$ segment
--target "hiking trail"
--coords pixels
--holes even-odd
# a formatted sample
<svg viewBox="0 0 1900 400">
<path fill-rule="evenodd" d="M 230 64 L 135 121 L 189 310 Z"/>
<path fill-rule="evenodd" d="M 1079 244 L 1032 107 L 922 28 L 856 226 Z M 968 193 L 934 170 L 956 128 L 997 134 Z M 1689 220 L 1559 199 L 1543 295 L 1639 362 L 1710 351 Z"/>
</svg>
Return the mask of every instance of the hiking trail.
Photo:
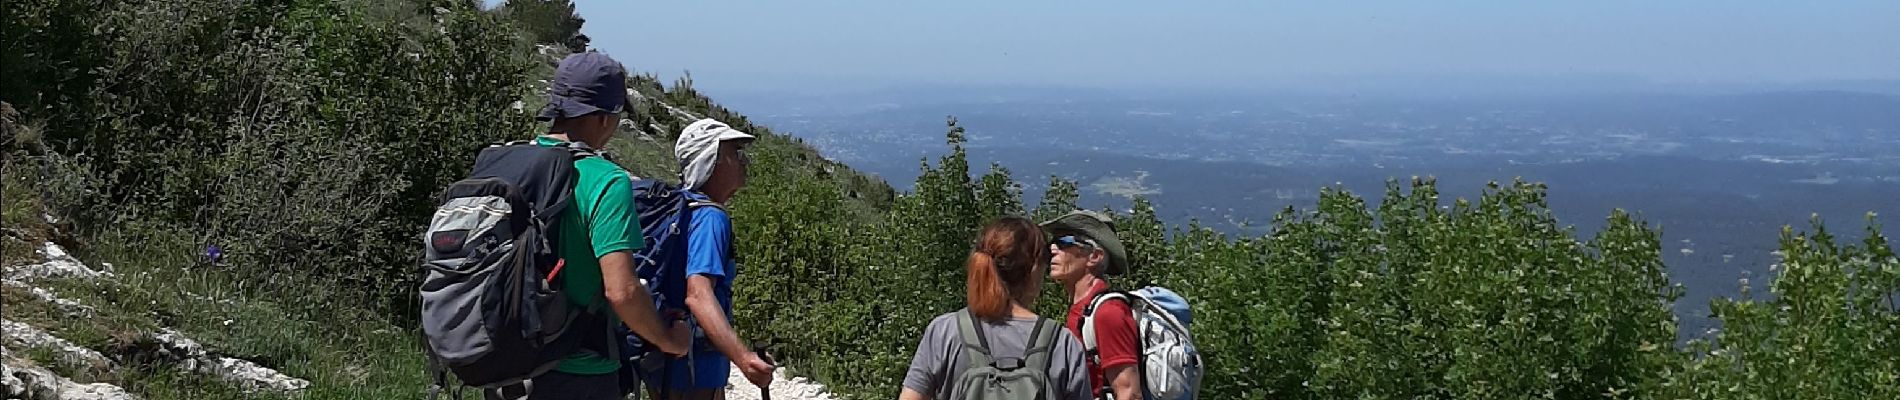
<svg viewBox="0 0 1900 400">
<path fill-rule="evenodd" d="M 783 368 L 774 372 L 775 379 L 771 385 L 770 395 L 772 400 L 833 400 L 834 396 L 822 385 L 805 378 L 785 375 Z M 730 400 L 763 400 L 759 388 L 745 378 L 737 365 L 732 365 L 729 373 L 726 398 Z"/>
</svg>

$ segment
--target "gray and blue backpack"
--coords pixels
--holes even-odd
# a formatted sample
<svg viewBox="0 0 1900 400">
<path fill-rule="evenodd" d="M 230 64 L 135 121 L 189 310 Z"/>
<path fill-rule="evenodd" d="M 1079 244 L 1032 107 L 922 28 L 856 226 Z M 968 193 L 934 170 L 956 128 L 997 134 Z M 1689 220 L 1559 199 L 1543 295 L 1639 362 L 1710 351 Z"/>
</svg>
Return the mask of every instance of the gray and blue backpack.
<svg viewBox="0 0 1900 400">
<path fill-rule="evenodd" d="M 1189 333 L 1191 314 L 1187 300 L 1171 290 L 1156 285 L 1129 292 L 1115 291 L 1099 294 L 1085 307 L 1081 333 L 1086 355 L 1099 365 L 1100 361 L 1099 343 L 1095 327 L 1095 312 L 1104 303 L 1110 301 L 1123 301 L 1130 307 L 1137 334 L 1136 341 L 1139 346 L 1138 362 L 1143 398 L 1151 400 L 1193 400 L 1197 398 L 1204 373 L 1203 360 Z M 1109 382 L 1101 382 L 1100 394 L 1111 399 L 1113 391 Z"/>
<path fill-rule="evenodd" d="M 445 375 L 452 374 L 465 386 L 496 388 L 517 384 L 549 371 L 563 359 L 583 350 L 617 358 L 617 346 L 612 346 L 610 319 L 602 306 L 583 310 L 572 307 L 562 290 L 560 271 L 563 264 L 556 253 L 560 216 L 572 202 L 576 172 L 573 162 L 598 155 L 581 143 L 547 147 L 524 141 L 493 145 L 481 151 L 469 177 L 448 186 L 422 238 L 421 323 L 436 384 L 431 390 L 431 398 L 448 388 Z"/>
</svg>

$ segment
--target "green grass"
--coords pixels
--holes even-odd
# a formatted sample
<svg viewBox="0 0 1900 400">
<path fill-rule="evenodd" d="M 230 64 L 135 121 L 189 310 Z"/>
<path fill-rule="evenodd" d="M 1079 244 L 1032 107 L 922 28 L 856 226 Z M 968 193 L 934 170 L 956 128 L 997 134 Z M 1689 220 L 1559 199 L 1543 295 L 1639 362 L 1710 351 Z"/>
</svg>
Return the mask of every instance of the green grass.
<svg viewBox="0 0 1900 400">
<path fill-rule="evenodd" d="M 136 225 L 102 235 L 93 248 L 77 256 L 96 269 L 104 262 L 113 263 L 118 280 L 51 279 L 34 283 L 62 298 L 77 301 L 97 310 L 92 318 L 75 318 L 19 288 L 4 288 L 5 317 L 41 328 L 75 344 L 108 354 L 120 354 L 142 337 L 169 328 L 197 341 L 215 354 L 245 359 L 312 382 L 312 386 L 294 398 L 319 399 L 409 398 L 419 396 L 429 384 L 416 331 L 345 300 L 324 284 L 312 283 L 307 291 L 273 291 L 233 278 L 235 266 L 197 265 L 195 248 L 181 231 Z M 54 370 L 82 382 L 109 382 L 150 399 L 248 399 L 276 397 L 263 393 L 245 393 L 241 388 L 211 377 L 183 372 L 162 363 L 147 361 L 123 366 L 109 374 L 83 374 L 67 365 Z M 29 353 L 49 367 L 56 366 L 49 354 Z"/>
<path fill-rule="evenodd" d="M 25 357 L 31 360 L 36 364 L 54 373 L 77 382 L 86 383 L 105 381 L 109 381 L 115 378 L 108 371 L 74 362 L 64 357 L 56 350 L 46 347 L 35 347 L 24 350 Z"/>
<path fill-rule="evenodd" d="M 673 151 L 673 143 L 657 136 L 653 141 L 640 140 L 624 131 L 608 144 L 608 151 L 614 161 L 634 175 L 643 178 L 655 178 L 677 183 L 679 170 Z"/>
<path fill-rule="evenodd" d="M 73 280 L 47 280 L 36 283 L 59 297 L 77 301 L 93 307 L 97 312 L 91 317 L 79 317 L 68 315 L 66 311 L 32 296 L 17 288 L 9 287 L 5 290 L 7 305 L 6 318 L 37 327 L 79 346 L 110 354 L 109 350 L 127 343 L 140 333 L 157 331 L 158 327 L 151 319 L 118 305 L 97 301 L 120 292 L 107 285 L 94 289 L 92 284 Z"/>
<path fill-rule="evenodd" d="M 244 267 L 198 264 L 199 249 L 180 235 L 116 233 L 105 235 L 92 259 L 115 260 L 127 289 L 118 305 L 146 314 L 157 314 L 160 320 L 217 353 L 242 358 L 312 382 L 302 399 L 408 398 L 424 391 L 428 383 L 417 334 L 411 326 L 400 326 L 388 316 L 374 314 L 373 308 L 346 297 L 328 281 L 268 287 L 305 287 L 301 290 L 269 289 L 235 278 L 232 270 Z M 166 232 L 159 226 L 135 231 L 140 232 Z M 305 278 L 283 277 L 294 282 Z"/>
<path fill-rule="evenodd" d="M 131 392 L 148 399 L 281 399 L 289 397 L 272 393 L 247 393 L 241 389 L 211 377 L 183 372 L 173 368 L 148 368 L 134 368 L 125 375 L 120 386 Z"/>
<path fill-rule="evenodd" d="M 0 261 L 10 265 L 31 260 L 34 256 L 34 248 L 46 238 L 46 226 L 41 214 L 42 207 L 36 188 L 40 187 L 34 180 L 34 173 L 29 168 L 37 162 L 24 152 L 14 152 L 6 155 L 7 159 L 4 165 L 0 165 L 0 226 L 24 234 L 25 238 L 17 238 L 10 234 L 0 238 Z"/>
</svg>

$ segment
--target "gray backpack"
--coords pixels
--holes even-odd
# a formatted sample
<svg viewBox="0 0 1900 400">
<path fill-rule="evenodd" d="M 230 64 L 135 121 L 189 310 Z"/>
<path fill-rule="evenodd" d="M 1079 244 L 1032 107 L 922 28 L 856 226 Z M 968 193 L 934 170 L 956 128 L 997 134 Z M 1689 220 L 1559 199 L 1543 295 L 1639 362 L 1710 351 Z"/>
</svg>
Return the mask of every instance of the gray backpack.
<svg viewBox="0 0 1900 400">
<path fill-rule="evenodd" d="M 452 373 L 465 386 L 496 388 L 517 384 L 548 371 L 565 358 L 581 351 L 594 351 L 612 357 L 617 347 L 611 345 L 610 320 L 603 311 L 572 308 L 561 286 L 560 270 L 564 263 L 556 255 L 559 216 L 572 201 L 575 176 L 574 161 L 597 155 L 583 145 L 541 146 L 526 141 L 491 146 L 480 152 L 470 177 L 449 185 L 422 238 L 424 246 L 420 289 L 421 324 L 436 385 L 431 390 L 431 397 L 447 388 L 446 375 Z"/>
<path fill-rule="evenodd" d="M 1192 341 L 1188 328 L 1191 321 L 1191 314 L 1187 300 L 1171 290 L 1156 285 L 1131 292 L 1108 292 L 1096 296 L 1084 310 L 1081 331 L 1086 353 L 1099 365 L 1100 361 L 1099 345 L 1095 325 L 1095 312 L 1104 303 L 1112 300 L 1125 302 L 1130 308 L 1136 328 L 1139 355 L 1138 362 L 1144 398 L 1150 400 L 1194 400 L 1198 394 L 1204 370 L 1200 353 Z M 1108 382 L 1102 382 L 1100 390 L 1104 398 L 1113 399 L 1113 391 Z"/>
<path fill-rule="evenodd" d="M 976 323 L 973 313 L 966 311 L 958 314 L 958 325 L 965 347 L 965 369 L 959 372 L 954 383 L 965 396 L 963 400 L 1053 400 L 1059 397 L 1055 390 L 1056 386 L 1048 375 L 1054 343 L 1063 334 L 1061 325 L 1049 319 L 1038 319 L 1036 326 L 1027 342 L 1028 346 L 1021 357 L 996 357 L 991 353 L 986 336 Z"/>
</svg>

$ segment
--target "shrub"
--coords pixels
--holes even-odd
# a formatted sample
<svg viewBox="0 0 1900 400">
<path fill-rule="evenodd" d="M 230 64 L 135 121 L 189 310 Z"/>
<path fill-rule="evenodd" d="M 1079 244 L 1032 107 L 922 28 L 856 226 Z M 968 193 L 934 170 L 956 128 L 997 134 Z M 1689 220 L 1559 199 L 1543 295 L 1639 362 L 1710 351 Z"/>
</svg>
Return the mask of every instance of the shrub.
<svg viewBox="0 0 1900 400">
<path fill-rule="evenodd" d="M 1780 241 L 1780 262 L 1772 266 L 1771 298 L 1761 299 L 1748 295 L 1743 281 L 1744 298 L 1715 301 L 1711 310 L 1723 326 L 1714 336 L 1697 340 L 1689 346 L 1692 356 L 1680 367 L 1659 370 L 1658 397 L 1708 399 L 1798 398 L 1803 399 L 1894 398 L 1900 395 L 1900 322 L 1900 301 L 1900 261 L 1870 215 L 1865 239 L 1858 245 L 1842 244 L 1816 218 L 1812 234 L 1784 228 Z"/>
<path fill-rule="evenodd" d="M 337 277 L 374 299 L 369 305 L 406 303 L 412 289 L 413 239 L 434 203 L 432 194 L 468 169 L 474 151 L 484 144 L 522 135 L 528 123 L 507 107 L 527 88 L 527 52 L 495 17 L 476 11 L 469 2 L 443 1 L 412 9 L 431 26 L 427 30 L 369 15 L 355 2 L 229 2 L 193 1 L 90 3 L 59 1 L 32 2 L 26 7 L 53 14 L 5 27 L 47 44 L 18 44 L 34 54 L 70 57 L 26 64 L 30 80 L 9 83 L 1 97 L 28 99 L 22 117 L 43 123 L 47 146 L 85 164 L 75 170 L 95 193 L 67 198 L 60 213 L 81 218 L 96 231 L 137 221 L 165 222 L 205 236 L 199 240 L 226 248 L 231 263 L 259 280 L 297 289 L 298 277 Z M 72 46 L 88 48 L 87 52 L 59 52 Z M 74 72 L 69 65 L 99 65 Z M 62 99 L 58 107 L 42 99 Z"/>
<path fill-rule="evenodd" d="M 553 54 L 538 55 L 529 44 L 565 39 L 580 26 L 567 1 L 522 1 L 490 14 L 465 1 L 170 1 L 24 0 L 11 5 L 19 17 L 0 20 L 0 97 L 20 112 L 7 122 L 5 217 L 10 226 L 37 218 L 23 182 L 36 182 L 40 202 L 89 234 L 131 244 L 146 236 L 226 248 L 225 266 L 238 281 L 269 292 L 307 292 L 304 308 L 362 307 L 412 319 L 416 239 L 442 187 L 463 175 L 481 145 L 526 136 L 536 128 L 516 102 L 532 103 Z M 1559 398 L 1900 398 L 1899 261 L 1875 225 L 1860 245 L 1842 246 L 1817 221 L 1814 234 L 1785 232 L 1772 297 L 1718 302 L 1713 309 L 1724 330 L 1680 348 L 1670 306 L 1680 295 L 1664 273 L 1657 232 L 1637 216 L 1613 210 L 1603 230 L 1585 241 L 1551 216 L 1541 183 L 1492 184 L 1475 200 L 1442 200 L 1432 179 L 1392 182 L 1377 202 L 1328 187 L 1311 209 L 1285 208 L 1261 236 L 1233 237 L 1199 225 L 1167 226 L 1144 198 L 1115 216 L 1135 268 L 1117 286 L 1170 286 L 1194 303 L 1196 340 L 1207 356 L 1206 398 Z M 1033 210 L 1024 205 L 1022 187 L 1001 164 L 977 176 L 968 163 L 963 126 L 946 121 L 946 155 L 921 164 L 914 190 L 902 193 L 713 102 L 685 77 L 668 88 L 651 75 L 635 75 L 629 85 L 649 100 L 629 118 L 648 140 L 619 140 L 611 148 L 636 175 L 672 176 L 669 140 L 690 118 L 711 117 L 758 136 L 750 184 L 733 204 L 742 274 L 736 281 L 735 321 L 744 337 L 777 347 L 789 366 L 850 398 L 891 397 L 929 318 L 962 307 L 963 263 L 979 223 L 999 215 L 1028 213 L 1043 221 L 1079 206 L 1076 182 L 1053 178 Z M 1048 316 L 1063 316 L 1069 304 L 1058 286 L 1047 285 L 1035 309 Z M 250 350 L 293 358 L 297 347 Z M 9 246 L 7 259 L 27 256 Z"/>
<path fill-rule="evenodd" d="M 569 0 L 509 0 L 496 9 L 497 13 L 518 26 L 527 38 L 535 43 L 562 44 L 577 50 L 584 48 L 584 44 L 571 42 L 579 34 L 585 19 L 576 14 L 574 5 Z M 571 44 L 582 44 L 583 46 L 575 46 Z"/>
</svg>

